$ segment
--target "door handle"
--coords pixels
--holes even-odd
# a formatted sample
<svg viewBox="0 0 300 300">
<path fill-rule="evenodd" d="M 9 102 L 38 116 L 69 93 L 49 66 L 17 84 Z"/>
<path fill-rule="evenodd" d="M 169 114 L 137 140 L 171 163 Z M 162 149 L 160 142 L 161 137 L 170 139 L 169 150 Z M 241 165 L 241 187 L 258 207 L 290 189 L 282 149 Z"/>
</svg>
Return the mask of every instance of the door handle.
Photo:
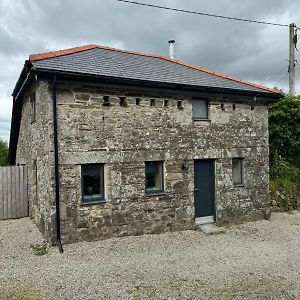
<svg viewBox="0 0 300 300">
<path fill-rule="evenodd" d="M 199 191 L 199 189 L 194 189 L 194 192 Z"/>
</svg>

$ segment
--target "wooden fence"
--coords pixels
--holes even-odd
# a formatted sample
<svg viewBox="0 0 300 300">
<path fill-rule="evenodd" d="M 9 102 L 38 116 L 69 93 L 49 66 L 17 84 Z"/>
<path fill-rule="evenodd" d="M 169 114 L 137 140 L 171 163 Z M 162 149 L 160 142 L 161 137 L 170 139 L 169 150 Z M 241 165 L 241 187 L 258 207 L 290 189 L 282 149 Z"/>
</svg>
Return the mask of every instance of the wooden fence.
<svg viewBox="0 0 300 300">
<path fill-rule="evenodd" d="M 16 218 L 20 218 L 28 216 L 28 208 L 27 185 L 27 168 L 24 166 L 10 166 L 8 167 L 0 167 L 0 220 L 11 219 Z"/>
</svg>

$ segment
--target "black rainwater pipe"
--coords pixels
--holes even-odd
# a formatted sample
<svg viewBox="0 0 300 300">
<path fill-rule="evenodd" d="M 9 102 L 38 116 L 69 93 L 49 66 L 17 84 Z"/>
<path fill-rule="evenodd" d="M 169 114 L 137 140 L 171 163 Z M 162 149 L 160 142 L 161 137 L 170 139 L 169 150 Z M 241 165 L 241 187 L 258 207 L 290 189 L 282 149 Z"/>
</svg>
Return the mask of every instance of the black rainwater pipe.
<svg viewBox="0 0 300 300">
<path fill-rule="evenodd" d="M 53 135 L 54 153 L 55 175 L 55 193 L 56 215 L 56 235 L 57 243 L 60 253 L 63 253 L 63 249 L 61 241 L 60 219 L 60 198 L 59 177 L 59 167 L 58 158 L 59 160 L 58 151 L 58 136 L 57 121 L 56 88 L 56 77 L 53 78 L 52 87 L 52 102 L 53 124 Z"/>
</svg>

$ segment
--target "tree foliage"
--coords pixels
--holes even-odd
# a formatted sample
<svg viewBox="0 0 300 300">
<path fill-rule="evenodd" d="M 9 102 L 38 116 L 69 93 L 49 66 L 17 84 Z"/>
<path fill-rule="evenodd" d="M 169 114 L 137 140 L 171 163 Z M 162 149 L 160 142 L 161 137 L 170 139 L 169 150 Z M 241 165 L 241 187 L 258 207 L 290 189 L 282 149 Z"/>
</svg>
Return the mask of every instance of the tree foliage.
<svg viewBox="0 0 300 300">
<path fill-rule="evenodd" d="M 299 168 L 300 166 L 300 98 L 298 97 L 285 96 L 282 100 L 270 106 L 269 111 L 269 126 L 270 148 L 270 153 L 271 163 L 279 157 L 293 166 Z"/>
<path fill-rule="evenodd" d="M 8 165 L 8 147 L 6 142 L 1 139 L 0 140 L 0 166 L 4 166 Z"/>
<path fill-rule="evenodd" d="M 285 207 L 289 209 L 290 204 L 297 203 L 300 196 L 300 97 L 285 96 L 282 100 L 270 106 L 269 111 L 269 126 L 270 148 L 270 176 L 271 180 L 270 185 L 271 190 L 280 191 L 287 196 L 286 199 L 278 198 L 276 202 L 280 201 L 280 206 Z"/>
</svg>

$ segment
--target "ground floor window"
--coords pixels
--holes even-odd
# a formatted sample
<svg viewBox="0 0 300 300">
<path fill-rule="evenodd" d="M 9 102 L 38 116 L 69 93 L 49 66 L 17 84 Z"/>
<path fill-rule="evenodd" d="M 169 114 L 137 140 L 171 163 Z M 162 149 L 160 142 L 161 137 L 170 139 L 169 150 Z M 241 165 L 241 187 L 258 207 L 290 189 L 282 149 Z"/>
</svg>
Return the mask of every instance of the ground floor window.
<svg viewBox="0 0 300 300">
<path fill-rule="evenodd" d="M 236 185 L 242 185 L 243 183 L 243 159 L 241 158 L 233 158 L 232 161 L 232 170 L 233 184 Z"/>
<path fill-rule="evenodd" d="M 163 191 L 164 189 L 164 185 L 163 180 L 164 182 L 163 171 L 163 162 L 161 161 L 152 161 L 150 162 L 145 162 L 145 190 L 146 194 L 158 193 Z"/>
<path fill-rule="evenodd" d="M 82 203 L 99 202 L 104 202 L 104 165 L 102 164 L 87 164 L 81 166 L 82 184 Z"/>
</svg>

